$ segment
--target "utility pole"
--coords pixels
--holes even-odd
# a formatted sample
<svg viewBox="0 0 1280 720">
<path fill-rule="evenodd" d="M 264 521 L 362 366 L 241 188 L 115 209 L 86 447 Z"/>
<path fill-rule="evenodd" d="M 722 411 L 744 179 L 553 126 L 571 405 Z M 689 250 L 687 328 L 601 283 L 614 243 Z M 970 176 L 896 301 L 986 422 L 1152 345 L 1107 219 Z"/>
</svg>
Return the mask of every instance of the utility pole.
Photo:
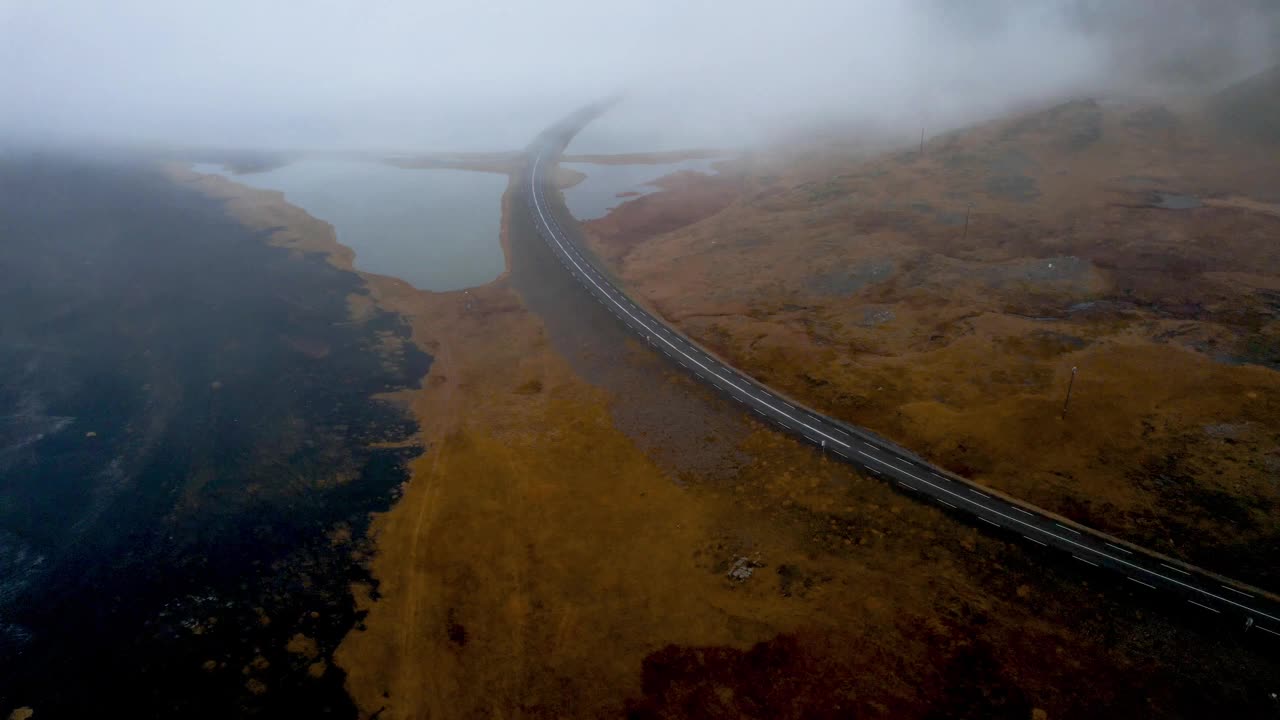
<svg viewBox="0 0 1280 720">
<path fill-rule="evenodd" d="M 1077 372 L 1077 367 L 1072 366 L 1071 373 L 1062 411 L 1062 417 L 1065 418 L 1072 392 L 1074 382 Z"/>
<path fill-rule="evenodd" d="M 969 223 L 970 214 L 972 207 L 972 203 L 969 203 L 966 207 L 966 212 L 964 222 L 964 226 L 962 234 L 962 245 L 967 239 L 967 230 Z"/>
<path fill-rule="evenodd" d="M 924 153 L 925 129 L 923 126 L 921 130 L 920 141 L 920 147 L 919 156 L 923 159 Z"/>
</svg>

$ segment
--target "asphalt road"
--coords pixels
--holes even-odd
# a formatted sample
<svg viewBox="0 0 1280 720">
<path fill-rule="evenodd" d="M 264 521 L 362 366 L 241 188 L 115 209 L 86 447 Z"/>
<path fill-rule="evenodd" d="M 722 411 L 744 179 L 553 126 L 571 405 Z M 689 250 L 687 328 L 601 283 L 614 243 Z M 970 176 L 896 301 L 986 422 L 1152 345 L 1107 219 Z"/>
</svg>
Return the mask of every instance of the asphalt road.
<svg viewBox="0 0 1280 720">
<path fill-rule="evenodd" d="M 564 148 L 576 132 L 607 107 L 595 106 L 579 111 L 546 132 L 530 147 L 523 191 L 541 237 L 565 267 L 594 299 L 657 351 L 760 418 L 820 448 L 824 452 L 882 478 L 921 499 L 998 533 L 1009 534 L 1034 549 L 1070 554 L 1073 561 L 1101 572 L 1114 572 L 1133 584 L 1136 590 L 1186 604 L 1186 609 L 1220 620 L 1233 620 L 1247 633 L 1280 643 L 1280 598 L 1253 587 L 1161 555 L 1004 496 L 930 464 L 906 450 L 873 435 L 789 401 L 706 351 L 639 305 L 612 281 L 580 245 L 581 232 L 568 214 L 550 176 Z"/>
</svg>

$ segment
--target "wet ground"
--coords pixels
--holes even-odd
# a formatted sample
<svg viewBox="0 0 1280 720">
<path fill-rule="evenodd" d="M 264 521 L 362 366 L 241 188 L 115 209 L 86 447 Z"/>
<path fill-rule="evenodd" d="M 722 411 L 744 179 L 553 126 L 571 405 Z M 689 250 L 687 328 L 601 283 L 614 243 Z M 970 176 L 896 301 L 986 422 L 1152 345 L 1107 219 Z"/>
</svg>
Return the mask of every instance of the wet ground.
<svg viewBox="0 0 1280 720">
<path fill-rule="evenodd" d="M 389 506 L 406 476 L 403 464 L 419 447 L 373 448 L 371 442 L 406 440 L 416 427 L 401 409 L 370 396 L 418 383 L 431 359 L 401 341 L 406 331 L 396 315 L 374 312 L 364 321 L 349 321 L 348 296 L 365 292 L 359 275 L 334 268 L 322 256 L 278 249 L 225 214 L 220 203 L 172 183 L 153 169 L 120 161 L 12 153 L 0 158 L 0 278 L 0 564 L 0 716 L 27 705 L 40 717 L 82 717 L 92 711 L 147 717 L 352 716 L 355 712 L 330 653 L 357 621 L 349 583 L 362 578 L 366 514 Z"/>
<path fill-rule="evenodd" d="M 1197 198 L 1188 195 L 1165 192 L 1157 192 L 1152 194 L 1151 206 L 1158 208 L 1176 210 L 1185 210 L 1198 208 L 1203 206 L 1203 203 Z"/>
</svg>

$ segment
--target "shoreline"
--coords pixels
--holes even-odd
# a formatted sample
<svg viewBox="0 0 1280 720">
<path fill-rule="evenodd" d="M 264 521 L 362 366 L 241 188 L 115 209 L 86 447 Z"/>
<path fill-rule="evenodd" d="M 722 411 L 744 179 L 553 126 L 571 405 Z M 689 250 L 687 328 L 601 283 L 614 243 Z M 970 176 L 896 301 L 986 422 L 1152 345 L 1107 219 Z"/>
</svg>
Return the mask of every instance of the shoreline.
<svg viewBox="0 0 1280 720">
<path fill-rule="evenodd" d="M 370 512 L 390 506 L 411 458 L 421 452 L 406 409 L 378 399 L 389 390 L 416 386 L 432 359 L 404 341 L 409 331 L 399 319 L 372 307 L 356 322 L 346 322 L 365 287 L 359 277 L 340 268 L 345 257 L 322 228 L 264 194 L 229 207 L 230 186 L 197 188 L 154 162 L 111 162 L 69 154 L 16 158 L 0 166 L 10 192 L 0 211 L 13 230 L 6 261 L 28 284 L 10 290 L 5 359 L 19 381 L 18 410 L 37 411 L 13 427 L 32 440 L 6 456 L 11 501 L 3 517 L 3 553 L 18 553 L 19 592 L 3 598 L 6 621 L 0 644 L 0 717 L 21 704 L 58 717 L 97 707 L 131 707 L 144 716 L 179 714 L 222 717 L 289 705 L 308 717 L 329 709 L 355 712 L 330 655 L 355 621 L 349 585 L 366 577 L 364 536 Z M 306 243 L 285 232 L 268 237 L 282 216 L 311 230 Z M 308 244 L 332 251 L 327 257 L 300 249 Z M 244 221 L 256 201 L 256 222 Z M 51 430 L 45 412 L 59 421 Z"/>
<path fill-rule="evenodd" d="M 690 149 L 686 150 L 643 152 L 613 153 L 576 153 L 566 154 L 560 159 L 560 163 L 575 163 L 605 165 L 626 165 L 671 164 L 689 160 L 698 160 L 703 159 L 714 160 L 718 159 L 723 160 L 731 157 L 735 154 L 728 150 L 704 149 Z"/>
</svg>

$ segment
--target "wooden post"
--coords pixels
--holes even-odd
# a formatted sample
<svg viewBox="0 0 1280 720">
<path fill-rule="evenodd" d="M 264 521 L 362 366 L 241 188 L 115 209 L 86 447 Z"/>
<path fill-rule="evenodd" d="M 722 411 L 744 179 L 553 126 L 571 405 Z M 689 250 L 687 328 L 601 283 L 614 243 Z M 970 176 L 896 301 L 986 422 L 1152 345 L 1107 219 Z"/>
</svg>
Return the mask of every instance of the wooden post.
<svg viewBox="0 0 1280 720">
<path fill-rule="evenodd" d="M 1062 411 L 1062 417 L 1065 418 L 1072 392 L 1075 377 L 1077 373 L 1077 367 L 1072 366 L 1071 373 Z"/>
<path fill-rule="evenodd" d="M 970 214 L 972 207 L 972 202 L 966 206 L 966 211 L 962 236 L 962 245 L 967 239 L 967 229 L 969 224 L 969 220 Z"/>
</svg>

